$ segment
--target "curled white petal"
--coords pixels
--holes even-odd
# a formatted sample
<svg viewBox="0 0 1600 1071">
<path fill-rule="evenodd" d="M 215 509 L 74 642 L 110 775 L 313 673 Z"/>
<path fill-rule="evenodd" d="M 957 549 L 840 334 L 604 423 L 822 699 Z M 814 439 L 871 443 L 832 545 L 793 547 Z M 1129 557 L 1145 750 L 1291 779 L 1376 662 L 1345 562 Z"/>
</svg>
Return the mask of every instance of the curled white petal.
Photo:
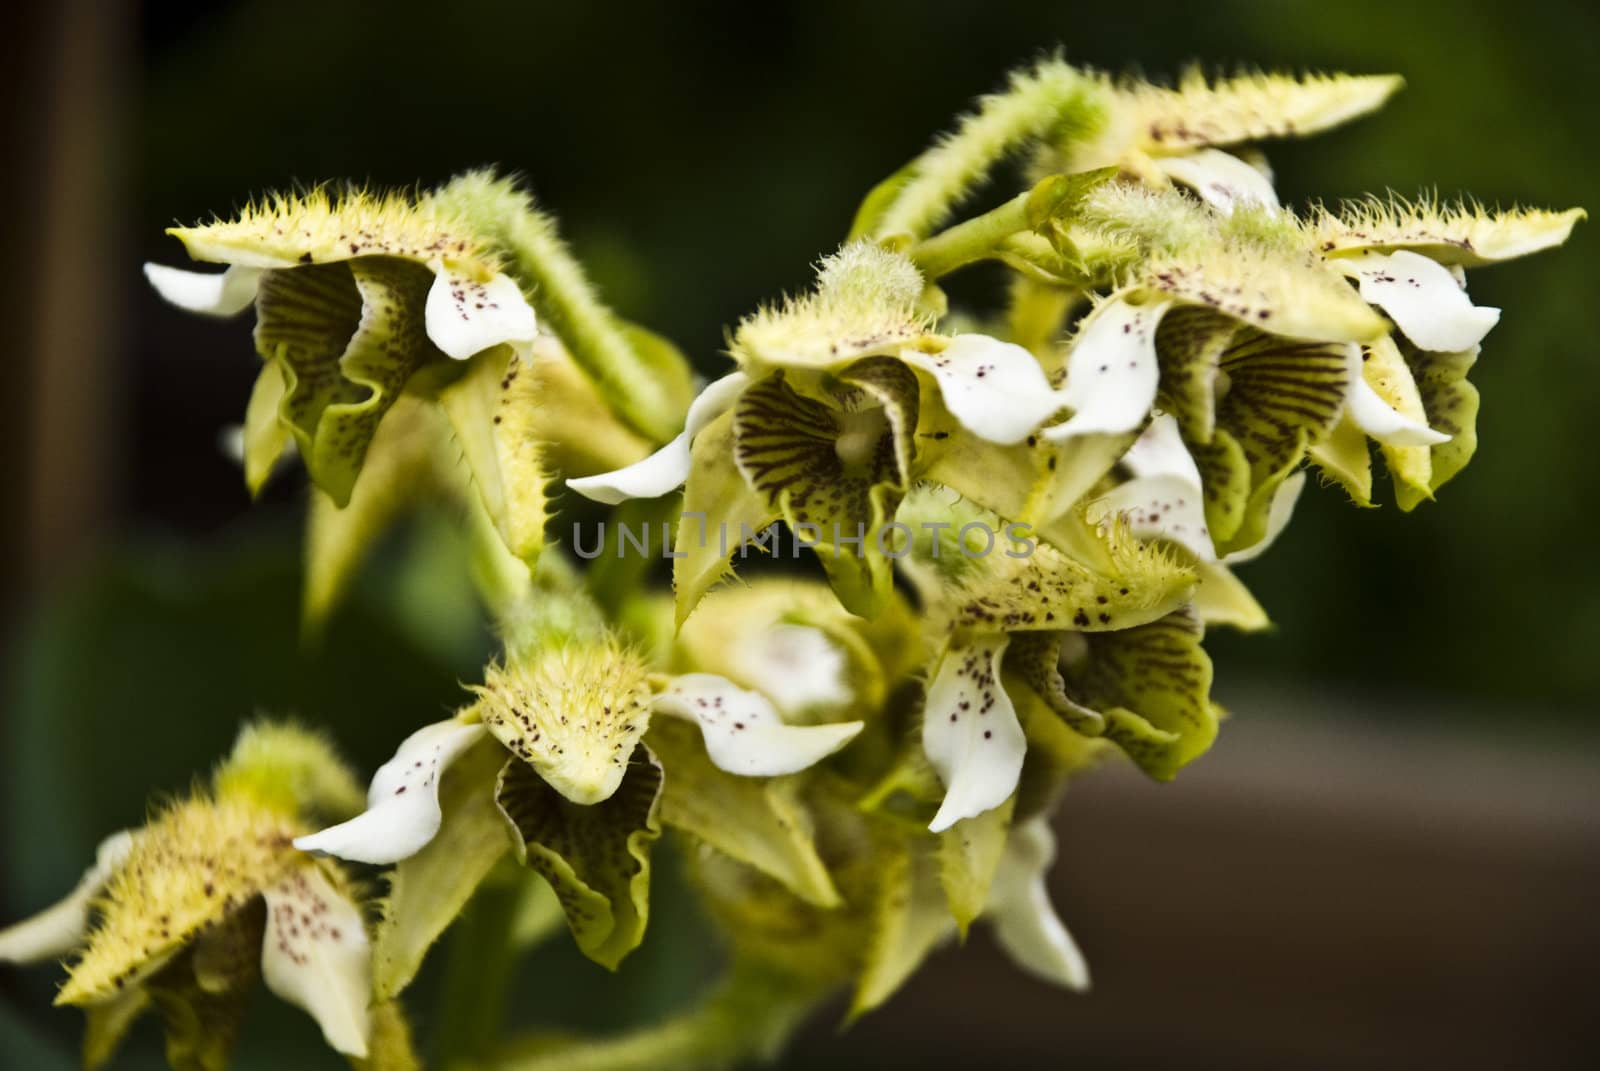
<svg viewBox="0 0 1600 1071">
<path fill-rule="evenodd" d="M 391 864 L 419 852 L 436 834 L 443 819 L 438 798 L 440 776 L 448 765 L 487 732 L 481 724 L 465 724 L 452 719 L 421 728 L 402 743 L 393 758 L 378 769 L 369 787 L 367 811 L 343 823 L 294 840 L 298 849 L 376 865 Z"/>
<path fill-rule="evenodd" d="M 1177 420 L 1170 414 L 1158 413 L 1120 460 L 1137 477 L 1173 476 L 1184 480 L 1198 489 L 1203 485 L 1199 470 L 1183 440 Z"/>
<path fill-rule="evenodd" d="M 30 963 L 61 958 L 81 946 L 88 929 L 90 904 L 108 882 L 112 874 L 126 859 L 133 843 L 132 833 L 123 830 L 107 838 L 98 846 L 95 861 L 65 898 L 41 912 L 0 932 L 0 962 Z"/>
<path fill-rule="evenodd" d="M 767 697 L 741 688 L 721 676 L 702 672 L 676 676 L 654 700 L 654 711 L 694 719 L 700 727 L 711 761 L 724 771 L 744 776 L 777 776 L 803 770 L 847 745 L 864 727 L 860 721 L 802 726 L 787 725 Z"/>
<path fill-rule="evenodd" d="M 1088 964 L 1050 902 L 1045 876 L 1055 854 L 1055 839 L 1043 815 L 1011 829 L 990 892 L 986 916 L 994 927 L 996 939 L 1017 965 L 1036 976 L 1077 991 L 1087 990 L 1090 983 Z"/>
<path fill-rule="evenodd" d="M 1433 430 L 1426 425 L 1403 415 L 1390 406 L 1364 379 L 1360 347 L 1353 344 L 1348 347 L 1350 385 L 1346 403 L 1349 414 L 1365 434 L 1383 444 L 1394 446 L 1412 446 L 1435 445 L 1449 441 L 1450 436 Z"/>
<path fill-rule="evenodd" d="M 1214 148 L 1203 148 L 1191 153 L 1156 158 L 1153 164 L 1170 179 L 1194 190 L 1197 195 L 1222 213 L 1231 213 L 1235 206 L 1249 204 L 1278 208 L 1279 202 L 1269 177 L 1237 156 Z"/>
<path fill-rule="evenodd" d="M 1138 427 L 1147 418 L 1156 396 L 1159 374 L 1155 345 L 1155 331 L 1170 302 L 1158 301 L 1137 306 L 1115 297 L 1091 313 L 1074 342 L 1067 360 L 1067 382 L 1060 395 L 1062 403 L 1075 411 L 1069 420 L 1041 433 L 1048 439 L 1060 441 L 1081 434 L 1126 432 Z"/>
<path fill-rule="evenodd" d="M 1362 298 L 1382 309 L 1414 344 L 1427 351 L 1456 352 L 1475 347 L 1498 321 L 1500 309 L 1474 306 L 1449 269 L 1429 258 L 1405 249 L 1391 253 L 1366 253 L 1356 257 L 1338 258 L 1333 262 L 1357 280 Z"/>
<path fill-rule="evenodd" d="M 429 264 L 436 276 L 425 301 L 425 323 L 428 336 L 440 350 L 453 359 L 465 360 L 484 350 L 505 343 L 530 345 L 537 336 L 536 316 L 515 280 L 499 273 L 484 283 L 435 261 Z"/>
<path fill-rule="evenodd" d="M 1005 445 L 1019 443 L 1035 431 L 1040 423 L 1065 404 L 1050 385 L 1037 359 L 1026 348 L 978 334 L 956 335 L 944 350 L 934 355 L 908 348 L 901 353 L 902 360 L 933 375 L 946 407 L 966 429 L 981 439 Z"/>
<path fill-rule="evenodd" d="M 144 272 L 148 280 L 162 298 L 179 308 L 206 315 L 225 317 L 234 315 L 249 307 L 254 301 L 263 269 L 233 265 L 222 272 L 195 272 L 146 262 Z"/>
<path fill-rule="evenodd" d="M 358 1058 L 367 1057 L 370 1026 L 371 960 L 369 943 L 360 908 L 332 885 L 317 864 L 298 868 L 282 881 L 264 890 L 267 913 L 261 960 L 263 980 L 276 996 L 307 1011 L 317 1021 L 329 1046 L 341 1053 Z"/>
<path fill-rule="evenodd" d="M 1226 555 L 1223 560 L 1226 564 L 1235 565 L 1253 560 L 1265 552 L 1275 541 L 1291 520 L 1294 508 L 1306 482 L 1306 473 L 1302 471 L 1290 475 L 1279 485 L 1269 506 L 1266 529 L 1262 538 L 1254 544 Z"/>
<path fill-rule="evenodd" d="M 699 431 L 732 406 L 750 380 L 745 372 L 734 372 L 707 385 L 688 408 L 684 431 L 656 452 L 633 464 L 612 472 L 566 480 L 567 486 L 587 498 L 606 504 L 615 505 L 629 499 L 658 497 L 674 490 L 685 482 L 689 474 L 692 441 Z"/>
<path fill-rule="evenodd" d="M 843 649 L 818 627 L 781 623 L 753 631 L 739 640 L 733 659 L 742 677 L 752 682 L 784 713 L 792 713 L 814 707 L 835 706 L 849 702 L 853 695 L 847 681 L 848 660 Z"/>
<path fill-rule="evenodd" d="M 1198 479 L 1192 481 L 1180 476 L 1168 474 L 1135 478 L 1121 484 L 1093 503 L 1091 520 L 1118 513 L 1125 518 L 1133 535 L 1147 539 L 1162 538 L 1182 545 L 1202 561 L 1215 560 L 1215 550 L 1205 518 L 1202 493 Z"/>
<path fill-rule="evenodd" d="M 1026 745 L 1022 728 L 1000 680 L 1001 659 L 1009 641 L 1004 634 L 980 637 L 961 647 L 952 646 L 945 652 L 926 694 L 922 735 L 923 750 L 947 789 L 944 799 L 929 828 L 935 832 L 943 831 L 963 819 L 975 816 L 1002 804 L 1016 788 L 1021 772 Z"/>
</svg>

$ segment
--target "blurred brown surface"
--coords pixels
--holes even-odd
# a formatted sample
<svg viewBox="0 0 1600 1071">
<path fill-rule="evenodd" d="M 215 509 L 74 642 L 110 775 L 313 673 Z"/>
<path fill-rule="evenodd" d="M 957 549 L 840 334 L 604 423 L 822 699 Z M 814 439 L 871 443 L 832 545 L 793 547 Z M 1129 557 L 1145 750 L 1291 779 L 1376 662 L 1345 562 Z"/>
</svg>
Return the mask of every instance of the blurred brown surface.
<svg viewBox="0 0 1600 1071">
<path fill-rule="evenodd" d="M 1306 720 L 1306 702 L 1259 693 L 1233 698 L 1234 715 L 1216 750 L 1173 785 L 1156 786 L 1120 766 L 1088 777 L 1070 792 L 1059 821 L 1060 853 L 1051 884 L 1058 909 L 1090 960 L 1095 989 L 1082 998 L 1035 983 L 1012 968 L 985 933 L 937 955 L 889 1005 L 854 1026 L 849 1041 L 875 1053 L 871 1066 L 894 1067 L 1565 1068 L 1595 1067 L 1600 1048 L 1595 971 L 1600 945 L 1600 766 L 1592 758 L 1453 733 L 1385 727 L 1361 704 L 1327 704 Z M 827 1023 L 816 1025 L 787 1066 L 824 1066 L 838 1055 Z"/>
</svg>

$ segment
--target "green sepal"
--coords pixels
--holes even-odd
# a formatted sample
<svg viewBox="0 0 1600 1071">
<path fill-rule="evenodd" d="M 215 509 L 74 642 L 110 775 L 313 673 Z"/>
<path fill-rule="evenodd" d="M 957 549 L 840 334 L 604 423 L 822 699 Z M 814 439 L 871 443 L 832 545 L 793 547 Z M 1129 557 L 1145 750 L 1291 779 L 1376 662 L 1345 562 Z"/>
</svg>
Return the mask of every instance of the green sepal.
<svg viewBox="0 0 1600 1071">
<path fill-rule="evenodd" d="M 734 451 L 734 415 L 731 411 L 721 415 L 696 436 L 691 449 L 691 473 L 684 492 L 683 509 L 674 545 L 673 580 L 676 624 L 681 627 L 708 591 L 731 572 L 731 555 L 743 552 L 746 530 L 753 540 L 778 519 L 779 511 L 751 487 L 731 461 Z"/>
<path fill-rule="evenodd" d="M 277 465 L 291 439 L 290 429 L 278 416 L 287 387 L 283 364 L 275 359 L 265 361 L 254 383 L 246 408 L 242 431 L 242 457 L 247 487 L 252 498 L 258 497 Z"/>
<path fill-rule="evenodd" d="M 544 436 L 538 424 L 539 402 L 536 373 L 507 346 L 498 346 L 473 356 L 463 374 L 438 389 L 438 401 L 445 411 L 483 506 L 507 549 L 517 558 L 530 564 L 536 562 L 544 543 L 544 531 L 550 512 L 546 486 L 551 478 L 546 466 Z"/>
<path fill-rule="evenodd" d="M 518 858 L 548 880 L 564 907 L 570 929 L 584 955 L 611 970 L 643 940 L 649 913 L 650 851 L 661 830 L 659 815 L 663 778 L 661 766 L 645 745 L 639 745 L 618 790 L 606 800 L 587 806 L 570 803 L 520 760 L 511 759 L 501 771 L 494 796 L 509 829 Z"/>
<path fill-rule="evenodd" d="M 374 996 L 380 1001 L 393 1001 L 411 984 L 430 947 L 458 916 L 493 866 L 511 850 L 503 816 L 495 800 L 495 784 L 506 757 L 503 749 L 492 739 L 480 740 L 445 770 L 438 788 L 442 819 L 438 833 L 421 851 L 399 862 L 387 873 L 387 893 L 379 903 L 380 917 L 374 929 L 372 951 Z"/>
<path fill-rule="evenodd" d="M 1358 507 L 1373 507 L 1372 496 L 1373 481 L 1370 446 L 1366 435 L 1347 411 L 1326 437 L 1309 449 L 1308 456 L 1326 478 L 1342 487 Z"/>
<path fill-rule="evenodd" d="M 709 760 L 697 727 L 682 719 L 660 718 L 649 729 L 648 742 L 666 771 L 661 800 L 661 824 L 690 834 L 723 853 L 774 878 L 800 899 L 820 907 L 835 907 L 841 903 L 839 894 L 815 847 L 812 818 L 800 797 L 800 777 L 757 778 L 736 776 L 719 769 Z"/>
<path fill-rule="evenodd" d="M 941 888 L 940 865 L 936 856 L 915 842 L 902 841 L 879 849 L 879 877 L 871 907 L 869 931 L 847 1021 L 853 1021 L 886 1002 L 921 965 L 930 953 L 953 934 L 956 928 Z"/>
<path fill-rule="evenodd" d="M 1262 631 L 1272 626 L 1266 611 L 1229 567 L 1220 562 L 1199 562 L 1196 567 L 1200 580 L 1192 604 L 1202 623 L 1208 628 L 1215 625 L 1229 626 L 1247 632 Z"/>
<path fill-rule="evenodd" d="M 87 1006 L 84 1010 L 86 1018 L 85 1032 L 81 1050 L 81 1064 L 85 1071 L 96 1071 L 112 1059 L 132 1026 L 153 1004 L 146 986 L 136 986 L 105 1001 Z"/>
<path fill-rule="evenodd" d="M 993 553 L 981 560 L 985 568 L 968 573 L 947 597 L 950 612 L 956 624 L 980 631 L 1016 631 L 1074 629 L 1085 631 L 1121 630 L 1157 619 L 1187 602 L 1196 582 L 1194 570 L 1164 545 L 1139 540 L 1120 522 L 1096 533 L 1099 553 L 1110 565 L 1103 571 L 1090 569 L 1077 559 L 1042 541 L 1029 554 Z"/>
<path fill-rule="evenodd" d="M 227 1071 L 258 968 L 266 919 L 265 904 L 258 899 L 217 926 L 148 980 L 146 987 L 162 1021 L 166 1044 L 166 1058 L 173 1071 Z"/>
<path fill-rule="evenodd" d="M 988 901 L 990 887 L 999 864 L 1011 823 L 1016 801 L 1014 796 L 998 806 L 971 818 L 961 820 L 940 834 L 937 855 L 940 881 L 949 911 L 963 940 L 972 922 L 983 912 Z"/>
<path fill-rule="evenodd" d="M 436 408 L 416 398 L 400 398 L 377 429 L 362 477 L 342 509 L 322 488 L 311 486 L 307 526 L 305 573 L 302 601 L 302 623 L 308 634 L 315 635 L 342 601 L 367 555 L 401 517 L 447 491 L 455 466 L 449 441 L 449 428 Z"/>
<path fill-rule="evenodd" d="M 1477 444 L 1476 422 L 1480 404 L 1479 391 L 1465 378 L 1478 357 L 1477 349 L 1453 353 L 1422 351 L 1408 344 L 1401 349 L 1416 383 L 1429 427 L 1451 436 L 1450 441 L 1429 447 L 1431 464 L 1428 496 L 1397 480 L 1395 487 L 1397 502 L 1402 510 L 1409 511 L 1464 469 L 1475 452 Z"/>
</svg>

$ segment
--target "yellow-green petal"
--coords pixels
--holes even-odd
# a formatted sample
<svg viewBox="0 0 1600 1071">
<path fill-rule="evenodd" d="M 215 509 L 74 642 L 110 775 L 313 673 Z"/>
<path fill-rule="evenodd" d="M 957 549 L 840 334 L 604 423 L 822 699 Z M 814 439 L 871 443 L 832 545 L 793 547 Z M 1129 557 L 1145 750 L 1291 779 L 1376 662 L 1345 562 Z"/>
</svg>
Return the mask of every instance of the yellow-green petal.
<svg viewBox="0 0 1600 1071">
<path fill-rule="evenodd" d="M 665 826 L 687 832 L 716 849 L 774 878 L 802 900 L 821 907 L 835 907 L 842 901 L 815 846 L 812 819 L 800 796 L 800 777 L 750 778 L 726 773 L 710 761 L 693 725 L 681 719 L 661 718 L 652 726 L 647 740 L 665 770 L 660 819 Z"/>
</svg>

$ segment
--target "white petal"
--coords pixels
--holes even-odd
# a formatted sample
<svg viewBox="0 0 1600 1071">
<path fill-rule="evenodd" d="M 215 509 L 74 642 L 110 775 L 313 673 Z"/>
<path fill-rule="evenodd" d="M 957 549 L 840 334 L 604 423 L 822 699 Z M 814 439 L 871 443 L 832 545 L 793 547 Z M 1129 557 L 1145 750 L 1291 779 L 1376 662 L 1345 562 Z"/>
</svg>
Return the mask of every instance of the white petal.
<svg viewBox="0 0 1600 1071">
<path fill-rule="evenodd" d="M 1202 493 L 1198 483 L 1172 474 L 1134 478 L 1118 486 L 1092 504 L 1091 520 L 1096 522 L 1109 514 L 1123 514 L 1133 534 L 1144 539 L 1167 539 L 1188 549 L 1202 561 L 1215 560 L 1215 551 L 1205 518 Z"/>
<path fill-rule="evenodd" d="M 845 652 L 820 629 L 805 625 L 779 624 L 749 633 L 740 641 L 734 659 L 742 678 L 750 680 L 785 714 L 820 706 L 836 706 L 849 702 L 853 695 L 846 681 L 848 662 Z"/>
<path fill-rule="evenodd" d="M 952 646 L 945 652 L 926 694 L 922 735 L 923 749 L 946 787 L 946 795 L 929 828 L 940 833 L 962 819 L 973 817 L 1002 804 L 1015 790 L 1021 772 L 1026 743 L 1013 706 L 1000 681 L 1000 662 L 1009 641 L 1005 635 L 982 636 L 961 647 Z"/>
<path fill-rule="evenodd" d="M 378 769 L 369 788 L 367 810 L 357 817 L 319 832 L 295 839 L 294 845 L 301 850 L 377 865 L 393 863 L 419 852 L 436 834 L 443 818 L 438 801 L 439 777 L 448 765 L 487 732 L 481 724 L 465 724 L 453 719 L 423 727 L 403 741 L 393 758 Z"/>
<path fill-rule="evenodd" d="M 1404 416 L 1390 406 L 1364 379 L 1360 346 L 1352 344 L 1348 348 L 1350 385 L 1346 403 L 1348 413 L 1365 434 L 1381 443 L 1393 446 L 1411 446 L 1434 445 L 1449 441 L 1450 436 L 1434 431 L 1422 423 Z"/>
<path fill-rule="evenodd" d="M 1018 966 L 1044 979 L 1078 991 L 1085 991 L 1091 982 L 1086 961 L 1050 902 L 1045 878 L 1055 854 L 1055 840 L 1044 816 L 1038 816 L 1011 830 L 992 885 L 987 913 L 998 941 Z"/>
<path fill-rule="evenodd" d="M 1203 485 L 1199 470 L 1182 438 L 1177 419 L 1170 414 L 1158 413 L 1152 419 L 1149 425 L 1122 457 L 1120 462 L 1127 466 L 1135 477 L 1173 476 L 1182 479 L 1198 489 Z"/>
<path fill-rule="evenodd" d="M 654 701 L 655 711 L 695 719 L 701 728 L 709 757 L 721 770 L 744 776 L 776 776 L 800 771 L 844 747 L 864 727 L 861 721 L 803 726 L 786 725 L 770 701 L 758 693 L 742 689 L 725 678 L 712 674 L 692 673 L 675 677 Z"/>
<path fill-rule="evenodd" d="M 1464 351 L 1478 344 L 1499 319 L 1500 309 L 1474 306 L 1449 270 L 1426 256 L 1403 250 L 1387 254 L 1367 253 L 1357 257 L 1337 258 L 1332 262 L 1357 280 L 1362 298 L 1384 310 L 1410 340 L 1423 350 L 1446 352 Z"/>
<path fill-rule="evenodd" d="M 221 273 L 189 271 L 146 262 L 144 269 L 147 278 L 163 299 L 176 306 L 197 313 L 222 317 L 235 315 L 250 306 L 254 301 L 263 269 L 237 266 L 231 266 Z"/>
<path fill-rule="evenodd" d="M 612 472 L 566 480 L 567 486 L 587 498 L 606 504 L 615 505 L 629 499 L 658 497 L 674 490 L 687 480 L 690 468 L 690 451 L 693 438 L 706 426 L 732 406 L 750 380 L 745 372 L 734 372 L 707 385 L 689 407 L 683 432 L 655 453 L 633 464 Z"/>
<path fill-rule="evenodd" d="M 1159 375 L 1154 336 L 1159 320 L 1171 303 L 1163 301 L 1136 306 L 1115 297 L 1091 313 L 1074 342 L 1067 361 L 1067 382 L 1060 396 L 1063 403 L 1076 411 L 1070 420 L 1042 432 L 1045 438 L 1059 441 L 1076 435 L 1100 432 L 1117 433 L 1133 430 L 1145 421 L 1156 398 Z"/>
<path fill-rule="evenodd" d="M 1155 166 L 1171 179 L 1194 190 L 1197 195 L 1222 213 L 1231 213 L 1236 205 L 1253 204 L 1277 209 L 1279 202 L 1269 177 L 1240 158 L 1218 149 L 1203 148 L 1194 152 L 1178 156 L 1159 157 L 1154 160 Z"/>
<path fill-rule="evenodd" d="M 900 353 L 903 361 L 931 373 L 939 388 L 946 407 L 966 429 L 983 440 L 1008 445 L 1022 441 L 1065 402 L 1051 387 L 1037 359 L 1026 348 L 978 334 L 956 335 L 944 350 L 934 355 L 908 348 Z"/>
<path fill-rule="evenodd" d="M 486 282 L 479 282 L 469 276 L 450 269 L 436 259 L 430 265 L 436 276 L 425 302 L 426 330 L 429 337 L 446 355 L 457 360 L 465 360 L 484 350 L 503 343 L 531 344 L 537 335 L 535 314 L 515 281 L 499 273 Z"/>
<path fill-rule="evenodd" d="M 81 946 L 88 929 L 90 904 L 105 886 L 112 874 L 126 860 L 134 839 L 129 831 L 122 831 L 105 839 L 98 847 L 94 864 L 87 870 L 72 891 L 62 900 L 41 912 L 0 932 L 0 962 L 30 963 L 61 958 Z"/>
<path fill-rule="evenodd" d="M 1266 530 L 1261 540 L 1254 544 L 1226 555 L 1223 561 L 1231 566 L 1254 560 L 1271 546 L 1291 520 L 1294 508 L 1306 482 L 1306 473 L 1302 470 L 1286 478 L 1279 486 L 1269 507 Z"/>
<path fill-rule="evenodd" d="M 317 1021 L 329 1046 L 341 1053 L 359 1058 L 366 1058 L 370 1023 L 371 964 L 369 944 L 360 908 L 332 885 L 317 864 L 298 868 L 278 884 L 263 890 L 268 915 L 262 949 L 262 974 L 266 984 L 278 997 L 307 1011 Z"/>
</svg>

